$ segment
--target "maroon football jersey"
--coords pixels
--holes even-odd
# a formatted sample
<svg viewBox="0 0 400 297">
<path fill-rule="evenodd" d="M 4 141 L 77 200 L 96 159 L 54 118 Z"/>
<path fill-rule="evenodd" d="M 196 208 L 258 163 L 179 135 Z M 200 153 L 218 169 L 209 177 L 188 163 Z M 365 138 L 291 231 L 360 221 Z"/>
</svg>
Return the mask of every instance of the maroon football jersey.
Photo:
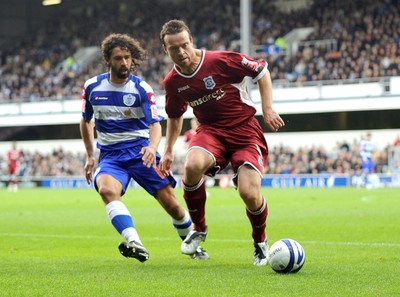
<svg viewBox="0 0 400 297">
<path fill-rule="evenodd" d="M 190 75 L 183 74 L 174 66 L 165 78 L 164 83 L 166 94 L 166 111 L 169 117 L 173 118 L 180 117 L 187 109 L 188 105 L 192 107 L 194 113 L 200 124 L 211 125 L 215 127 L 228 128 L 237 126 L 246 121 L 255 114 L 256 110 L 253 103 L 246 90 L 246 85 L 245 76 L 251 77 L 255 83 L 265 74 L 267 67 L 267 62 L 263 60 L 255 60 L 241 53 L 225 51 L 210 51 L 202 50 L 202 55 L 200 63 L 194 72 Z"/>
<path fill-rule="evenodd" d="M 7 152 L 7 156 L 9 167 L 9 171 L 12 172 L 13 172 L 18 168 L 19 164 L 18 164 L 20 159 L 22 158 L 22 152 L 16 149 L 12 149 Z"/>
</svg>

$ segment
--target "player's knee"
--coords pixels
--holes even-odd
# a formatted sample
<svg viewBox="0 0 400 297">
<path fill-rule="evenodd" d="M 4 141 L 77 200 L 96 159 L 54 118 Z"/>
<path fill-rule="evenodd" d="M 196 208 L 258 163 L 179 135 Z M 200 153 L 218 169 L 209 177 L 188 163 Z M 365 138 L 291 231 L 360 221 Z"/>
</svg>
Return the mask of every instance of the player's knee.
<svg viewBox="0 0 400 297">
<path fill-rule="evenodd" d="M 103 199 L 105 201 L 109 201 L 113 200 L 118 197 L 120 197 L 121 193 L 118 193 L 116 189 L 107 185 L 99 185 L 98 188 L 98 192 Z"/>
<path fill-rule="evenodd" d="M 249 187 L 242 187 L 237 189 L 241 198 L 246 201 L 251 201 L 256 200 L 258 195 L 257 191 L 254 190 L 256 189 L 252 189 Z"/>
<path fill-rule="evenodd" d="M 243 188 L 238 188 L 238 191 L 240 196 L 245 203 L 248 208 L 254 210 L 259 208 L 262 203 L 262 197 L 261 193 L 256 189 L 258 188 L 245 187 L 241 187 Z"/>
<path fill-rule="evenodd" d="M 214 162 L 215 162 L 211 155 L 200 149 L 191 149 L 187 154 L 185 161 L 184 168 L 185 172 L 191 175 L 196 175 L 203 174 L 210 168 L 215 165 Z"/>
<path fill-rule="evenodd" d="M 184 168 L 185 172 L 190 175 L 194 175 L 196 174 L 203 173 L 204 169 L 204 167 L 202 164 L 202 163 L 195 159 L 187 159 L 185 163 Z"/>
</svg>

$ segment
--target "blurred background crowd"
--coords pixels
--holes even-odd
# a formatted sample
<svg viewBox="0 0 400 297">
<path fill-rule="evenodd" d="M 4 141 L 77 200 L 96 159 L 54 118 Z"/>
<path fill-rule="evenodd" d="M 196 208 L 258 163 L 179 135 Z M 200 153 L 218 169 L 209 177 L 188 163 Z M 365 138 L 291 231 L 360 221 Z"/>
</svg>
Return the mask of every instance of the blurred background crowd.
<svg viewBox="0 0 400 297">
<path fill-rule="evenodd" d="M 360 139 L 354 139 L 353 142 L 338 142 L 334 148 L 328 151 L 322 146 L 305 146 L 294 149 L 291 146 L 279 145 L 269 148 L 269 153 L 268 164 L 264 173 L 267 174 L 311 174 L 325 173 L 334 174 L 360 174 L 362 161 L 359 150 Z M 51 153 L 42 153 L 39 151 L 34 151 L 22 150 L 22 157 L 20 160 L 20 172 L 21 176 L 31 177 L 54 176 L 84 176 L 84 166 L 86 159 L 86 154 L 79 152 L 65 151 L 61 148 L 53 150 Z M 388 167 L 388 149 L 390 145 L 400 146 L 400 136 L 393 142 L 381 150 L 375 150 L 373 156 L 376 173 L 391 173 Z M 175 156 L 174 164 L 172 168 L 174 175 L 182 175 L 183 171 L 184 153 L 180 153 Z M 0 155 L 0 175 L 7 176 L 7 157 Z M 226 174 L 233 173 L 229 166 L 221 173 Z"/>
<path fill-rule="evenodd" d="M 187 1 L 160 1 L 155 5 L 146 0 L 136 0 L 130 5 L 108 1 L 101 1 L 81 11 L 70 14 L 66 13 L 52 18 L 32 39 L 22 41 L 11 48 L 2 51 L 0 62 L 0 102 L 34 101 L 48 99 L 79 99 L 84 80 L 105 70 L 100 57 L 86 65 L 81 65 L 72 58 L 79 48 L 93 46 L 99 47 L 102 38 L 112 32 L 122 32 L 131 34 L 137 38 L 148 52 L 148 59 L 140 68 L 137 73 L 161 93 L 163 88 L 162 83 L 164 76 L 172 66 L 163 53 L 159 39 L 159 32 L 162 24 L 168 19 L 184 16 L 193 32 L 195 44 L 199 47 L 216 50 L 240 50 L 240 0 L 225 1 L 221 0 Z M 400 2 L 396 0 L 317 0 L 309 7 L 294 11 L 282 11 L 276 8 L 272 1 L 252 0 L 253 9 L 252 46 L 258 49 L 254 54 L 267 60 L 275 84 L 303 83 L 323 80 L 362 79 L 376 79 L 382 77 L 400 75 Z M 303 27 L 314 27 L 313 32 L 298 47 L 298 51 L 290 56 L 283 37 L 294 29 Z"/>
<path fill-rule="evenodd" d="M 195 46 L 212 50 L 240 50 L 240 0 L 168 1 L 160 1 L 155 5 L 146 0 L 135 0 L 131 5 L 109 1 L 100 1 L 82 10 L 55 16 L 33 37 L 0 52 L 0 104 L 24 101 L 61 100 L 79 99 L 85 80 L 106 70 L 99 55 L 90 63 L 81 65 L 72 57 L 80 48 L 94 46 L 99 48 L 102 38 L 112 32 L 129 33 L 139 40 L 148 53 L 148 58 L 137 71 L 157 92 L 163 91 L 163 78 L 172 66 L 162 51 L 158 35 L 162 25 L 167 19 L 184 17 L 193 31 Z M 400 75 L 400 0 L 318 0 L 306 8 L 294 11 L 284 11 L 277 9 L 272 1 L 253 0 L 252 26 L 252 46 L 257 50 L 253 55 L 267 60 L 274 85 L 296 84 L 303 85 L 309 82 L 360 79 L 370 80 Z M 265 174 L 313 173 L 358 173 L 362 164 L 358 152 L 358 141 L 352 143 L 338 143 L 335 149 L 328 151 L 322 147 L 307 147 L 296 149 L 286 146 L 270 147 L 269 163 Z M 69 152 L 59 149 L 49 153 L 24 151 L 20 164 L 21 174 L 25 176 L 83 176 L 85 154 Z M 288 54 L 290 50 L 282 37 L 295 29 L 312 26 L 313 31 L 299 46 L 295 54 Z M 377 173 L 387 173 L 387 147 L 374 155 Z M 182 174 L 183 156 L 176 156 L 174 174 Z M 6 156 L 0 156 L 1 174 L 6 174 Z"/>
</svg>

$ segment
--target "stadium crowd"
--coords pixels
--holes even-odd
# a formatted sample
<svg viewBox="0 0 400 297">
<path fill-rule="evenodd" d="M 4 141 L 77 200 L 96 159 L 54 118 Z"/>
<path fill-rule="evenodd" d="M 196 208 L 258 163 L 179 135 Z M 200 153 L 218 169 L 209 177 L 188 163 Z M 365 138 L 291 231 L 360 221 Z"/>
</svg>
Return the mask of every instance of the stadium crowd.
<svg viewBox="0 0 400 297">
<path fill-rule="evenodd" d="M 95 74 L 106 70 L 99 61 L 81 65 L 74 60 L 73 55 L 80 48 L 90 46 L 98 46 L 103 37 L 113 32 L 130 33 L 140 40 L 148 52 L 148 59 L 137 72 L 156 90 L 161 91 L 163 78 L 171 66 L 162 51 L 158 35 L 162 23 L 168 19 L 184 16 L 193 31 L 197 46 L 209 49 L 221 49 L 240 50 L 240 0 L 226 1 L 220 0 L 190 1 L 159 1 L 157 5 L 145 0 L 137 0 L 133 6 L 121 1 L 118 5 L 111 1 L 99 1 L 77 13 L 62 13 L 51 18 L 43 28 L 30 40 L 26 40 L 2 52 L 0 63 L 0 102 L 7 102 L 71 99 L 79 99 L 84 81 Z M 252 43 L 254 47 L 263 48 L 256 54 L 268 60 L 272 78 L 275 84 L 296 83 L 300 84 L 308 81 L 368 79 L 400 75 L 400 2 L 396 0 L 318 0 L 306 9 L 284 12 L 277 9 L 272 1 L 253 0 L 253 14 Z M 300 43 L 296 53 L 289 55 L 289 47 L 282 37 L 294 29 L 313 26 L 314 30 L 307 38 L 308 43 Z M 270 45 L 274 45 L 274 51 L 270 51 Z M 115 12 L 114 16 L 110 17 L 110 12 Z"/>
<path fill-rule="evenodd" d="M 171 65 L 162 50 L 158 35 L 162 23 L 168 19 L 184 16 L 193 31 L 196 45 L 207 49 L 240 50 L 240 0 L 168 1 L 158 1 L 157 5 L 147 0 L 136 0 L 134 6 L 122 1 L 116 4 L 112 1 L 96 1 L 89 7 L 69 13 L 63 12 L 51 18 L 41 30 L 29 40 L 25 40 L 11 48 L 2 50 L 0 60 L 0 103 L 47 100 L 80 99 L 84 80 L 106 70 L 97 57 L 94 62 L 82 65 L 74 60 L 73 55 L 79 48 L 99 45 L 103 37 L 113 32 L 130 33 L 140 40 L 148 52 L 148 60 L 139 68 L 138 75 L 144 78 L 155 90 L 162 91 L 162 82 Z M 306 9 L 284 12 L 275 7 L 273 1 L 253 0 L 253 12 L 252 45 L 262 49 L 255 54 L 268 60 L 274 84 L 301 83 L 312 81 L 334 80 L 377 79 L 382 77 L 400 75 L 400 0 L 318 0 Z M 338 143 L 336 149 L 328 151 L 322 147 L 302 148 L 295 150 L 288 146 L 270 147 L 269 162 L 265 174 L 318 173 L 359 173 L 361 166 L 357 143 Z M 82 176 L 85 160 L 84 154 L 64 151 L 60 149 L 48 154 L 38 152 L 24 151 L 21 163 L 21 175 L 26 176 Z M 313 26 L 314 31 L 300 44 L 296 53 L 289 55 L 290 47 L 281 38 L 294 29 Z M 387 173 L 387 149 L 375 152 L 376 173 Z M 176 156 L 174 174 L 182 174 L 183 156 Z M 1 175 L 7 175 L 4 155 L 0 156 Z"/>
<path fill-rule="evenodd" d="M 359 141 L 355 140 L 351 143 L 343 142 L 338 142 L 334 149 L 328 151 L 322 146 L 301 147 L 297 149 L 293 149 L 289 146 L 285 146 L 281 145 L 269 148 L 269 153 L 268 164 L 264 173 L 267 174 L 316 174 L 320 173 L 343 174 L 360 174 L 362 161 L 359 152 Z M 23 158 L 20 161 L 20 173 L 22 177 L 41 177 L 45 176 L 60 177 L 72 176 L 83 177 L 84 175 L 85 154 L 81 153 L 74 153 L 70 151 L 65 151 L 60 148 L 55 150 L 51 153 L 41 153 L 38 151 L 22 151 Z M 373 158 L 375 162 L 375 173 L 389 173 L 388 164 L 388 147 L 374 152 Z M 180 153 L 176 155 L 172 170 L 175 175 L 183 175 L 183 167 L 184 155 Z M 0 176 L 7 176 L 7 161 L 5 156 L 0 155 Z M 228 174 L 232 173 L 229 166 L 221 173 Z M 392 145 L 400 145 L 400 143 L 397 139 Z"/>
</svg>

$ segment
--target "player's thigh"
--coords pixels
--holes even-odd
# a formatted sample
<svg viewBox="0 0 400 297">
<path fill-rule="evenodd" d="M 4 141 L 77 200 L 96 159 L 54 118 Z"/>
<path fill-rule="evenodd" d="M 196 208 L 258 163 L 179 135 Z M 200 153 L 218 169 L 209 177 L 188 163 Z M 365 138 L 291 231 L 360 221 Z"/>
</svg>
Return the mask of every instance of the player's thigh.
<svg viewBox="0 0 400 297">
<path fill-rule="evenodd" d="M 227 141 L 231 151 L 231 157 L 230 159 L 232 167 L 235 173 L 237 173 L 239 167 L 246 163 L 251 165 L 262 174 L 266 165 L 268 154 L 268 147 L 263 133 L 257 120 L 253 119 L 246 124 L 232 130 Z M 235 136 L 240 134 L 240 137 Z"/>
<path fill-rule="evenodd" d="M 192 172 L 196 172 L 205 173 L 210 167 L 214 166 L 215 162 L 216 162 L 213 153 L 201 147 L 192 147 L 187 153 L 185 160 L 184 166 L 186 170 L 188 170 Z"/>
<path fill-rule="evenodd" d="M 267 158 L 267 154 L 264 153 L 256 143 L 241 147 L 234 151 L 230 159 L 233 170 L 237 175 L 239 168 L 245 164 L 249 164 L 260 174 L 263 174 Z"/>
<path fill-rule="evenodd" d="M 245 164 L 239 168 L 237 178 L 237 186 L 240 197 L 242 198 L 246 205 L 249 209 L 254 210 L 259 208 L 262 202 L 261 187 L 261 176 L 259 172 L 255 168 L 248 164 Z"/>
<path fill-rule="evenodd" d="M 227 155 L 227 149 L 225 145 L 222 141 L 223 136 L 219 130 L 208 128 L 206 128 L 199 131 L 192 139 L 185 160 L 185 171 L 198 172 L 209 175 L 213 175 L 228 164 Z"/>
<path fill-rule="evenodd" d="M 122 190 L 122 186 L 121 182 L 111 175 L 109 174 L 104 173 L 99 175 L 98 175 L 96 179 L 96 183 L 98 187 L 109 188 L 111 192 L 112 191 L 120 192 Z"/>
<path fill-rule="evenodd" d="M 115 197 L 115 195 L 122 196 L 125 192 L 130 180 L 130 176 L 126 170 L 112 163 L 102 162 L 99 166 L 95 173 L 94 178 L 94 184 L 97 191 L 102 195 L 109 195 Z"/>
<path fill-rule="evenodd" d="M 239 192 L 240 193 L 246 194 L 248 196 L 257 196 L 261 189 L 261 175 L 259 171 L 249 164 L 245 164 L 239 168 L 237 178 L 237 184 Z"/>
</svg>

